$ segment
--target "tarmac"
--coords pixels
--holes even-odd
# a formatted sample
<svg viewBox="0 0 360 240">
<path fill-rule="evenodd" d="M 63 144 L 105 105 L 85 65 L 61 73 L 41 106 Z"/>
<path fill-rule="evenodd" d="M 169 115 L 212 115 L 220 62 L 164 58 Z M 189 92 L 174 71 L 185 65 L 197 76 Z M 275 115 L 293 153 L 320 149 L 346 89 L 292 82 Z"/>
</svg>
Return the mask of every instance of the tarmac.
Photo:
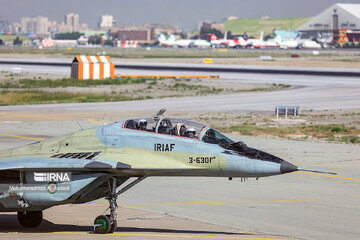
<svg viewBox="0 0 360 240">
<path fill-rule="evenodd" d="M 23 231 L 17 224 L 15 213 L 0 213 L 1 230 L 0 239 L 104 239 L 264 239 L 313 239 L 317 240 L 360 239 L 360 149 L 358 145 L 254 137 L 232 136 L 235 140 L 242 140 L 250 146 L 269 152 L 303 168 L 336 172 L 337 176 L 300 172 L 266 178 L 252 179 L 242 183 L 239 179 L 228 180 L 223 178 L 150 178 L 125 193 L 119 197 L 119 223 L 115 235 L 99 236 L 90 233 L 93 220 L 107 208 L 106 201 L 100 200 L 78 206 L 59 206 L 45 211 L 45 220 L 39 229 Z M 291 75 L 242 74 L 220 73 L 221 81 L 230 81 L 280 83 L 296 85 L 300 88 L 272 92 L 259 92 L 199 97 L 157 99 L 132 102 L 86 103 L 20 106 L 0 106 L 0 150 L 18 146 L 80 130 L 74 119 L 81 119 L 84 127 L 93 127 L 104 123 L 96 120 L 101 114 L 101 120 L 108 121 L 113 119 L 114 112 L 119 114 L 119 118 L 148 115 L 152 116 L 155 110 L 161 107 L 167 107 L 170 112 L 184 112 L 197 114 L 198 111 L 274 111 L 275 105 L 298 105 L 302 109 L 347 109 L 358 108 L 360 103 L 360 82 L 358 78 L 349 78 Z M 24 71 L 66 74 L 69 68 L 51 67 L 23 66 Z M 125 70 L 121 74 L 146 74 L 152 71 L 140 71 Z M 177 74 L 171 71 L 162 74 Z M 0 66 L 0 70 L 4 70 L 5 66 Z"/>
<path fill-rule="evenodd" d="M 103 199 L 81 205 L 59 206 L 45 211 L 45 220 L 39 229 L 25 231 L 17 225 L 15 213 L 0 213 L 0 221 L 3 227 L 0 239 L 37 239 L 43 237 L 50 239 L 101 239 L 105 238 L 124 239 L 259 239 L 357 239 L 360 234 L 359 224 L 360 216 L 360 150 L 359 145 L 286 140 L 282 139 L 231 136 L 237 140 L 241 140 L 251 146 L 276 155 L 303 168 L 337 172 L 337 176 L 300 172 L 266 178 L 252 179 L 242 183 L 239 179 L 230 180 L 223 178 L 150 178 L 128 191 L 119 197 L 119 224 L 115 234 L 106 237 L 91 234 L 92 221 L 107 208 L 107 202 Z M 66 116 L 55 112 L 42 115 L 35 112 L 28 112 L 28 114 L 2 113 L 0 123 L 0 134 L 11 134 L 0 136 L 0 149 L 18 146 L 40 140 L 69 133 L 78 130 L 79 126 Z M 91 119 L 91 113 L 84 112 L 82 124 L 87 128 L 102 124 Z"/>
</svg>

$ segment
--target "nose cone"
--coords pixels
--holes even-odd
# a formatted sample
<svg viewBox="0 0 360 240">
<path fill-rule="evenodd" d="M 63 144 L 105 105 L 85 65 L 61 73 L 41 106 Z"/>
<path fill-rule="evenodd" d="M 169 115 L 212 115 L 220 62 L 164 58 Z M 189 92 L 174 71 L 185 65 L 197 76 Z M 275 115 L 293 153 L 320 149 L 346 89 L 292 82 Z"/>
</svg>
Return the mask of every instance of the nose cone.
<svg viewBox="0 0 360 240">
<path fill-rule="evenodd" d="M 287 173 L 291 172 L 299 170 L 298 169 L 298 167 L 286 161 L 282 161 L 281 163 L 280 170 L 281 174 Z"/>
</svg>

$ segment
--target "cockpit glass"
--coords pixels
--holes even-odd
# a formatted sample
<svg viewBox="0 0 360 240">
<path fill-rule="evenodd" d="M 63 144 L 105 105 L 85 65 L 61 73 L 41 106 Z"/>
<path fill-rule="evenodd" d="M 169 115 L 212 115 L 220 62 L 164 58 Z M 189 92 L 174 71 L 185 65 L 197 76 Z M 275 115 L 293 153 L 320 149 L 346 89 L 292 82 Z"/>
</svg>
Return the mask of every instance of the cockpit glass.
<svg viewBox="0 0 360 240">
<path fill-rule="evenodd" d="M 163 118 L 159 124 L 157 132 L 161 134 L 166 134 L 183 137 L 194 138 L 198 138 L 201 131 L 206 127 L 205 125 L 190 121 L 179 119 L 167 118 Z"/>
<path fill-rule="evenodd" d="M 142 131 L 155 132 L 156 127 L 158 120 L 159 119 L 147 118 L 140 118 L 136 119 L 131 119 L 127 120 L 124 126 L 125 128 L 138 130 Z"/>
<path fill-rule="evenodd" d="M 234 141 L 217 131 L 211 128 L 209 128 L 204 134 L 202 141 L 206 142 L 206 143 L 222 145 L 225 144 L 229 144 L 234 143 Z"/>
<path fill-rule="evenodd" d="M 175 136 L 191 138 L 198 139 L 201 132 L 206 126 L 202 124 L 186 120 L 169 118 L 164 118 L 160 120 L 156 118 L 139 118 L 135 119 L 131 119 L 127 120 L 124 124 L 124 128 L 132 129 L 136 130 L 152 132 L 156 132 L 160 134 L 166 134 Z"/>
</svg>

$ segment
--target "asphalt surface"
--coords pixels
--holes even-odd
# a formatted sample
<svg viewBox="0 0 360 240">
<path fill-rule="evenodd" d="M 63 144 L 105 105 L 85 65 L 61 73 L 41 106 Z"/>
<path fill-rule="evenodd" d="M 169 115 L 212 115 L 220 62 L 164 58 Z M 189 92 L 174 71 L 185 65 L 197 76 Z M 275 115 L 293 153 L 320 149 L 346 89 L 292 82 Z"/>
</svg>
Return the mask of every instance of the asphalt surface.
<svg viewBox="0 0 360 240">
<path fill-rule="evenodd" d="M 139 221 L 127 222 L 122 220 L 129 218 L 126 208 L 149 212 L 163 216 L 175 216 L 181 219 L 189 219 L 213 225 L 198 227 L 190 222 L 177 225 L 184 231 L 196 230 L 200 234 L 214 238 L 237 239 L 263 239 L 269 235 L 290 239 L 359 239 L 360 199 L 360 150 L 359 145 L 294 141 L 290 140 L 231 136 L 235 139 L 245 141 L 248 145 L 276 155 L 303 168 L 332 171 L 337 172 L 338 176 L 331 176 L 301 173 L 293 173 L 256 180 L 252 179 L 242 182 L 238 179 L 229 180 L 224 178 L 149 178 L 119 197 L 118 203 L 121 208 L 119 215 L 124 228 L 120 225 L 117 233 L 129 234 L 127 227 L 142 225 L 140 217 Z M 59 239 L 64 235 L 82 239 L 82 234 L 87 234 L 94 218 L 107 208 L 106 200 L 99 200 L 88 204 L 67 210 L 53 210 L 62 213 L 54 216 L 51 211 L 46 215 L 52 226 L 45 225 L 40 232 L 51 232 L 45 236 L 49 239 Z M 45 138 L 61 135 L 76 130 L 77 126 L 72 121 L 48 120 L 37 118 L 24 122 L 19 117 L 1 117 L 0 133 L 39 138 Z M 35 141 L 35 140 L 4 136 L 0 137 L 0 149 L 18 146 Z M 216 226 L 233 227 L 233 232 L 246 234 L 257 232 L 257 236 L 229 235 L 206 234 Z M 168 230 L 161 234 L 168 235 L 172 226 L 166 219 L 160 226 Z M 183 239 L 181 236 L 166 236 L 160 238 Z M 34 237 L 38 238 L 42 236 L 39 232 L 34 230 Z M 142 234 L 141 230 L 132 230 L 131 234 Z M 133 239 L 142 239 L 147 236 L 136 235 Z M 6 233 L 19 230 L 5 228 Z M 191 238 L 191 232 L 187 232 L 185 239 Z M 159 225 L 152 225 L 151 229 L 159 229 Z M 89 121 L 87 127 L 97 125 Z M 155 235 L 153 230 L 145 233 Z M 226 230 L 217 227 L 221 232 Z M 122 239 L 128 239 L 125 234 Z"/>
<path fill-rule="evenodd" d="M 186 218 L 220 226 L 232 227 L 247 232 L 256 232 L 279 235 L 288 238 L 313 239 L 358 239 L 360 234 L 360 184 L 360 150 L 359 145 L 293 141 L 282 139 L 273 139 L 234 137 L 244 141 L 250 146 L 269 152 L 301 167 L 338 172 L 337 176 L 329 176 L 301 173 L 294 173 L 256 180 L 250 179 L 244 183 L 237 179 L 232 180 L 212 178 L 154 178 L 148 179 L 122 195 L 118 201 L 121 207 Z M 276 105 L 298 105 L 302 109 L 343 109 L 358 108 L 360 104 L 360 78 L 321 77 L 293 75 L 239 74 L 219 73 L 222 81 L 282 83 L 303 86 L 295 89 L 272 92 L 259 92 L 201 97 L 174 98 L 128 102 L 67 104 L 20 106 L 0 106 L 0 111 L 6 114 L 1 117 L 0 133 L 38 138 L 46 138 L 68 133 L 79 128 L 71 121 L 58 119 L 46 120 L 46 112 L 87 112 L 89 119 L 92 111 L 103 112 L 115 110 L 133 114 L 139 111 L 152 111 L 161 107 L 166 107 L 172 111 L 208 111 L 273 111 Z M 0 140 L 0 148 L 3 149 L 29 143 L 34 140 L 17 138 L 1 135 Z M 34 66 L 22 67 L 23 71 L 69 74 L 69 69 L 58 67 L 38 67 Z M 90 206 L 74 209 L 74 215 L 80 215 L 94 208 Z M 117 73 L 128 74 L 145 74 L 145 72 L 126 70 L 117 70 Z M 24 118 L 8 114 L 18 112 L 38 115 Z M 106 208 L 104 200 L 93 202 L 98 207 Z M 63 237 L 49 234 L 46 238 L 57 239 Z M 71 223 L 77 227 L 76 217 L 71 216 Z M 11 69 L 12 66 L 0 66 L 0 70 Z M 79 235 L 69 231 L 69 235 L 75 238 Z M 82 227 L 80 232 L 87 232 Z M 94 210 L 93 219 L 97 216 Z M 141 239 L 147 236 L 137 236 Z M 94 126 L 95 122 L 87 125 Z M 248 235 L 243 238 L 251 239 Z M 167 237 L 173 239 L 181 237 Z M 226 239 L 233 238 L 226 235 Z"/>
<path fill-rule="evenodd" d="M 148 110 L 150 106 L 157 108 L 164 107 L 176 111 L 197 111 L 200 109 L 207 111 L 273 111 L 276 105 L 296 105 L 303 109 L 323 110 L 326 109 L 345 109 L 358 108 L 360 104 L 360 78 L 348 77 L 315 76 L 295 75 L 285 75 L 242 73 L 223 73 L 219 72 L 214 74 L 220 75 L 220 79 L 215 79 L 214 81 L 254 83 L 267 83 L 288 84 L 301 87 L 296 89 L 271 92 L 253 92 L 201 97 L 172 98 L 138 101 L 103 103 L 57 104 L 46 105 L 16 106 L 0 107 L 0 111 L 9 111 L 44 110 L 48 109 L 77 111 L 83 109 L 95 111 L 100 110 L 109 110 L 132 111 Z M 8 65 L 0 65 L 0 71 L 10 71 L 15 67 L 19 67 L 25 72 L 63 74 L 70 74 L 70 69 L 66 67 L 26 66 Z M 174 71 L 164 71 L 160 72 L 151 70 L 116 69 L 116 74 L 184 74 L 184 72 Z M 204 74 L 197 72 L 186 72 L 186 74 Z"/>
</svg>

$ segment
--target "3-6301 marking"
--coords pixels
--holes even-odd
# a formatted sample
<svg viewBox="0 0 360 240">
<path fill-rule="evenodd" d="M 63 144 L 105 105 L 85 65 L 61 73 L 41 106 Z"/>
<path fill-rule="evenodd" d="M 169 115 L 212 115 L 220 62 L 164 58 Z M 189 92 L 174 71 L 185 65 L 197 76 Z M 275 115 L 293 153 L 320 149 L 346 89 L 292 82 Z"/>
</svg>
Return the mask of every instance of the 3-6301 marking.
<svg viewBox="0 0 360 240">
<path fill-rule="evenodd" d="M 201 164 L 211 164 L 213 160 L 215 160 L 216 157 L 189 157 L 189 162 L 190 164 L 194 163 Z"/>
</svg>

